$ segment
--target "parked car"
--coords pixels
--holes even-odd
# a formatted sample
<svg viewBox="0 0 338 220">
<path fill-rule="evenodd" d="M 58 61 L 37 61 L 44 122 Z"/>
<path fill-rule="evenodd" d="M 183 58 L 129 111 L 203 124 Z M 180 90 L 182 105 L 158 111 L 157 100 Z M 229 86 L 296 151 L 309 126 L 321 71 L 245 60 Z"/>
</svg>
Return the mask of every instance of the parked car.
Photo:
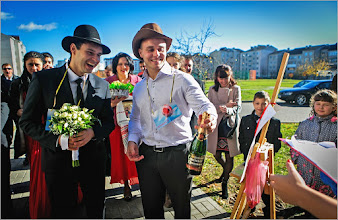
<svg viewBox="0 0 338 220">
<path fill-rule="evenodd" d="M 303 80 L 299 82 L 293 86 L 293 88 L 300 87 L 314 80 Z"/>
<path fill-rule="evenodd" d="M 307 103 L 309 103 L 309 101 L 312 95 L 317 91 L 321 89 L 330 89 L 330 87 L 332 83 L 332 79 L 328 80 L 310 80 L 312 81 L 300 87 L 298 87 L 287 89 L 281 90 L 278 95 L 278 98 L 283 100 L 287 102 L 294 102 L 299 105 L 303 105 Z"/>
</svg>

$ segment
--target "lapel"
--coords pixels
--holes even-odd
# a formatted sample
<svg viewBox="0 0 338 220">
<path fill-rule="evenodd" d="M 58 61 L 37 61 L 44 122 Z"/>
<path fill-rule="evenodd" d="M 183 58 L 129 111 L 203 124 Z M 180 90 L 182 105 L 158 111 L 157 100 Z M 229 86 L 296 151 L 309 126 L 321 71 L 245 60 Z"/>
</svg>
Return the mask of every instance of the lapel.
<svg viewBox="0 0 338 220">
<path fill-rule="evenodd" d="M 93 102 L 93 96 L 95 93 L 95 83 L 91 74 L 88 74 L 88 79 L 87 79 L 88 81 L 87 94 L 84 105 L 85 107 L 91 109 L 91 105 Z"/>
<path fill-rule="evenodd" d="M 64 103 L 68 103 L 75 104 L 75 103 L 72 92 L 70 86 L 68 75 L 67 73 L 66 76 L 64 80 L 56 97 L 56 103 L 55 108 L 57 109 L 61 108 L 61 107 Z M 57 82 L 57 88 L 61 81 L 63 77 L 66 70 L 66 68 L 61 68 L 61 70 L 59 73 L 58 79 Z"/>
</svg>

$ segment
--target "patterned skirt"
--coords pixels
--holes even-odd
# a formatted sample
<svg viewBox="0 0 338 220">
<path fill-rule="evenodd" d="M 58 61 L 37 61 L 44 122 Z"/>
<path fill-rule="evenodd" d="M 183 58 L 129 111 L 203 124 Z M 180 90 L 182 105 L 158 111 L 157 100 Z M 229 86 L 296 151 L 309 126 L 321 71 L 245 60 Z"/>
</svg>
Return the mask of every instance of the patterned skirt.
<svg viewBox="0 0 338 220">
<path fill-rule="evenodd" d="M 229 148 L 227 140 L 227 138 L 221 137 L 218 138 L 217 147 L 217 151 L 221 151 L 229 153 Z"/>
</svg>

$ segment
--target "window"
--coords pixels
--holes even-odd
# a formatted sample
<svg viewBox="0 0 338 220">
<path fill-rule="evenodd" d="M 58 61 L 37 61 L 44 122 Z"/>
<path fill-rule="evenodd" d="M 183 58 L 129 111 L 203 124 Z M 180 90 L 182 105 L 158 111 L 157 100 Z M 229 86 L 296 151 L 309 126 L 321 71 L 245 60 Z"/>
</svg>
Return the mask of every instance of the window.
<svg viewBox="0 0 338 220">
<path fill-rule="evenodd" d="M 326 83 L 322 83 L 317 86 L 318 88 L 322 89 L 327 88 L 325 89 L 329 89 L 331 85 L 331 82 L 324 82 Z"/>
</svg>

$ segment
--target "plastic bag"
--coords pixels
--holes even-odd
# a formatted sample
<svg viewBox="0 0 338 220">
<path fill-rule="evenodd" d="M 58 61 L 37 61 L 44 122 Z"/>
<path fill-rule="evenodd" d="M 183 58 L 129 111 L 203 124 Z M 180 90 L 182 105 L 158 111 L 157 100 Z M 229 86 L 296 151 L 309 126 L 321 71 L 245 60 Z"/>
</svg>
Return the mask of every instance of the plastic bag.
<svg viewBox="0 0 338 220">
<path fill-rule="evenodd" d="M 260 202 L 261 194 L 262 196 L 263 189 L 266 183 L 266 173 L 268 169 L 268 161 L 261 161 L 259 155 L 259 153 L 256 153 L 255 158 L 249 161 L 246 173 L 246 187 L 244 191 L 246 194 L 249 207 L 252 209 Z"/>
</svg>

